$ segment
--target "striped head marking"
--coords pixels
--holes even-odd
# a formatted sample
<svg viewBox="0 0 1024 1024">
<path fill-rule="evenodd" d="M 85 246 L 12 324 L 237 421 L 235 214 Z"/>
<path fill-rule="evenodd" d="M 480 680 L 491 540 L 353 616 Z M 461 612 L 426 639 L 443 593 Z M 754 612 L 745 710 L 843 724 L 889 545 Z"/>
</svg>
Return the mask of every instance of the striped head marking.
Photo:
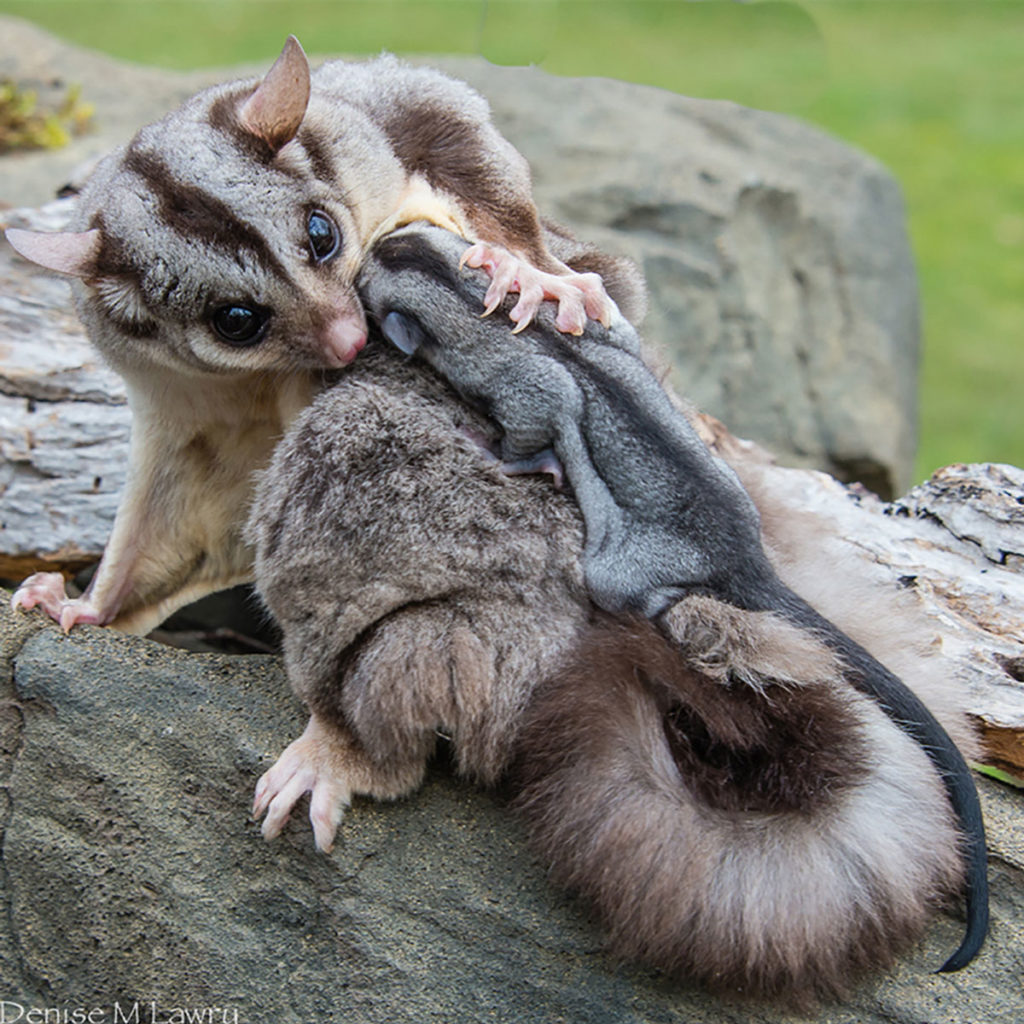
<svg viewBox="0 0 1024 1024">
<path fill-rule="evenodd" d="M 337 368 L 353 360 L 365 342 L 366 320 L 353 284 L 370 231 L 364 208 L 388 201 L 403 185 L 395 158 L 385 146 L 374 147 L 365 115 L 310 93 L 310 68 L 299 44 L 291 38 L 263 81 L 232 82 L 204 91 L 161 120 L 142 129 L 127 146 L 102 161 L 79 199 L 79 231 L 51 235 L 11 232 L 11 242 L 25 256 L 49 269 L 75 277 L 76 305 L 90 335 L 114 366 L 122 370 L 154 364 L 194 373 L 226 373 Z"/>
</svg>

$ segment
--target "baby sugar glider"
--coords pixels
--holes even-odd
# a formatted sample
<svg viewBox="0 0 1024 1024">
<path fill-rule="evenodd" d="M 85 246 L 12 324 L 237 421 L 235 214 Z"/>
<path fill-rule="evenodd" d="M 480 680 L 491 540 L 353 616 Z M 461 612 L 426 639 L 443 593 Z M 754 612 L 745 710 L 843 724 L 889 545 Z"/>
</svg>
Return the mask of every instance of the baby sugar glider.
<svg viewBox="0 0 1024 1024">
<path fill-rule="evenodd" d="M 365 261 L 362 277 L 363 300 L 385 334 L 402 352 L 423 360 L 502 429 L 501 456 L 508 471 L 564 470 L 584 519 L 586 539 L 582 560 L 589 595 L 606 612 L 639 614 L 658 621 L 687 596 L 704 595 L 746 613 L 770 613 L 821 639 L 838 654 L 846 683 L 869 696 L 929 754 L 963 830 L 967 860 L 967 936 L 943 969 L 956 970 L 972 959 L 986 936 L 988 916 L 986 840 L 978 797 L 964 757 L 924 704 L 890 671 L 781 582 L 763 549 L 759 513 L 733 470 L 713 456 L 644 362 L 637 333 L 625 318 L 614 312 L 607 325 L 589 324 L 582 345 L 565 341 L 546 308 L 520 333 L 503 344 L 499 325 L 484 319 L 468 325 L 466 316 L 488 284 L 482 275 L 459 271 L 467 243 L 443 228 L 412 224 L 380 240 Z"/>
<path fill-rule="evenodd" d="M 391 799 L 416 790 L 440 735 L 449 738 L 458 771 L 487 785 L 506 777 L 535 848 L 555 878 L 592 902 L 607 930 L 613 952 L 728 992 L 801 1001 L 843 993 L 852 978 L 885 964 L 923 929 L 938 902 L 961 889 L 965 869 L 956 817 L 918 730 L 891 716 L 895 700 L 942 751 L 935 759 L 959 770 L 945 733 L 916 700 L 831 625 L 786 595 L 754 540 L 757 516 L 727 471 L 713 468 L 678 423 L 641 378 L 600 388 L 605 360 L 634 359 L 636 337 L 621 318 L 588 326 L 574 362 L 546 310 L 506 345 L 501 322 L 477 316 L 487 279 L 458 265 L 466 243 L 440 230 L 409 227 L 377 243 L 360 276 L 366 307 L 414 357 L 390 351 L 376 335 L 361 360 L 296 419 L 259 482 L 249 526 L 260 594 L 282 629 L 288 679 L 311 713 L 308 726 L 259 780 L 253 805 L 268 840 L 277 837 L 306 792 L 316 845 L 328 851 L 354 794 Z M 635 532 L 638 550 L 620 565 L 626 594 L 659 617 L 597 612 L 587 588 L 595 516 L 610 544 L 624 552 Z M 715 576 L 668 590 L 643 567 L 662 554 L 681 585 L 679 553 L 697 549 L 725 559 L 731 545 L 754 565 L 732 584 Z M 578 500 L 539 475 L 509 475 L 478 442 L 512 415 L 507 455 L 519 461 L 551 443 Z M 619 516 L 579 495 L 596 471 L 616 504 L 646 492 Z M 512 381 L 535 379 L 528 364 L 556 358 L 549 387 L 537 395 Z M 696 503 L 692 518 L 657 524 L 677 510 L 666 498 L 673 486 Z M 430 366 L 433 362 L 460 388 L 469 377 L 480 386 L 469 405 Z M 592 462 L 582 468 L 562 438 L 576 429 Z M 963 737 L 963 722 L 944 712 L 943 723 Z M 940 682 L 932 670 L 917 681 L 935 690 Z M 682 459 L 677 481 L 665 457 Z M 655 525 L 666 548 L 651 548 Z"/>
<path fill-rule="evenodd" d="M 492 274 L 484 306 L 489 311 L 515 290 L 520 298 L 510 316 L 523 328 L 544 299 L 557 301 L 559 329 L 579 334 L 588 318 L 607 319 L 610 307 L 600 277 L 613 297 L 635 311 L 643 301 L 638 276 L 624 263 L 603 256 L 538 218 L 525 159 L 494 129 L 486 102 L 465 84 L 387 56 L 364 63 L 327 62 L 312 74 L 300 44 L 291 37 L 263 81 L 240 81 L 209 88 L 140 133 L 99 165 L 80 198 L 78 232 L 45 234 L 9 229 L 7 239 L 25 258 L 73 278 L 77 310 L 95 346 L 126 382 L 133 423 L 129 479 L 103 559 L 85 596 L 70 601 L 59 573 L 38 574 L 24 582 L 12 601 L 17 608 L 40 606 L 66 629 L 78 622 L 107 623 L 145 632 L 186 602 L 250 577 L 250 554 L 240 539 L 240 519 L 251 491 L 251 480 L 290 420 L 333 372 L 352 363 L 365 343 L 366 324 L 353 281 L 373 240 L 397 226 L 419 218 L 446 226 L 473 243 L 465 259 Z"/>
</svg>

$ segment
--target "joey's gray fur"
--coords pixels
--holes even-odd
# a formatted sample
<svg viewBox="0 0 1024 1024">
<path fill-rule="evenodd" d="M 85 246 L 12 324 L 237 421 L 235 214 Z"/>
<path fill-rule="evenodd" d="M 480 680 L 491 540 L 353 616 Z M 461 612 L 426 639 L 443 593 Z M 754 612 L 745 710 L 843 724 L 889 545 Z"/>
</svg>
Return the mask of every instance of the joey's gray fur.
<svg viewBox="0 0 1024 1024">
<path fill-rule="evenodd" d="M 481 320 L 467 331 L 466 306 L 480 295 L 480 275 L 443 273 L 457 264 L 466 244 L 445 230 L 414 225 L 386 237 L 373 250 L 362 275 L 364 301 L 382 322 L 383 332 L 432 366 L 466 398 L 480 406 L 502 427 L 501 454 L 507 470 L 530 470 L 544 449 L 553 449 L 566 474 L 586 522 L 585 570 L 591 596 L 599 606 L 611 612 L 636 611 L 653 618 L 688 590 L 700 586 L 758 547 L 758 513 L 731 468 L 711 455 L 643 361 L 636 329 L 619 314 L 607 329 L 597 324 L 588 327 L 585 342 L 562 338 L 551 328 L 552 310 L 542 310 L 536 323 L 512 337 L 499 337 L 500 321 Z M 694 501 L 694 493 L 713 492 L 732 505 L 738 539 L 724 537 L 720 524 L 702 515 L 708 500 Z"/>
</svg>

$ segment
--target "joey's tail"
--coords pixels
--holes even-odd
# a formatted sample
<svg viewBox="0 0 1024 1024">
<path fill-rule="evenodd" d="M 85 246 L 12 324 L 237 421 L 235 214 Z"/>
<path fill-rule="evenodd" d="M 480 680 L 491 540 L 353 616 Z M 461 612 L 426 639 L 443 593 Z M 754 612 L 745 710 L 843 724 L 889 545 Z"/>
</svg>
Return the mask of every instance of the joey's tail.
<svg viewBox="0 0 1024 1024">
<path fill-rule="evenodd" d="M 781 678 L 774 672 L 771 632 L 798 631 L 771 613 L 738 613 L 759 622 L 751 637 L 736 637 L 738 681 L 715 675 L 722 666 L 718 651 L 686 660 L 649 621 L 600 623 L 584 641 L 570 668 L 538 689 L 524 720 L 512 779 L 520 787 L 517 802 L 534 845 L 558 881 L 583 895 L 596 909 L 608 930 L 612 952 L 725 991 L 806 1004 L 842 995 L 858 974 L 885 965 L 924 929 L 931 912 L 958 890 L 963 878 L 956 825 L 941 786 L 918 748 L 870 701 L 828 673 L 839 664 L 823 644 L 824 658 L 807 649 L 799 655 L 812 678 Z M 769 652 L 761 684 L 750 671 L 761 650 Z M 693 636 L 712 636 L 695 617 Z"/>
<path fill-rule="evenodd" d="M 968 965 L 978 953 L 987 935 L 989 916 L 986 837 L 978 795 L 968 766 L 956 745 L 924 704 L 904 683 L 795 594 L 780 585 L 781 596 L 776 608 L 790 620 L 815 632 L 838 653 L 845 666 L 844 675 L 851 684 L 874 700 L 896 725 L 916 741 L 929 757 L 941 779 L 958 820 L 962 834 L 963 853 L 966 864 L 964 888 L 967 921 L 964 936 L 959 947 L 939 969 L 939 973 L 959 970 Z"/>
</svg>

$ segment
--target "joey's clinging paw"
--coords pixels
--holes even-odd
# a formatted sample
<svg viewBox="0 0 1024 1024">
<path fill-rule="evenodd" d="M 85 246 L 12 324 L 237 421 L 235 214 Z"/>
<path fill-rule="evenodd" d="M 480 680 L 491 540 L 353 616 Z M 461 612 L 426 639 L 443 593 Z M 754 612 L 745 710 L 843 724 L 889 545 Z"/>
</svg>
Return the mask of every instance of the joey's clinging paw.
<svg viewBox="0 0 1024 1024">
<path fill-rule="evenodd" d="M 563 275 L 541 271 L 520 257 L 496 245 L 480 242 L 469 247 L 463 255 L 459 265 L 484 269 L 492 279 L 484 298 L 486 317 L 494 312 L 510 293 L 518 293 L 519 299 L 508 315 L 516 323 L 513 333 L 518 333 L 531 323 L 543 300 L 557 300 L 559 310 L 554 324 L 559 331 L 579 336 L 584 332 L 588 318 L 609 326 L 612 314 L 612 305 L 599 275 L 592 273 L 576 273 L 567 269 Z"/>
<path fill-rule="evenodd" d="M 66 593 L 64 576 L 57 572 L 41 572 L 28 577 L 15 592 L 10 602 L 12 610 L 40 608 L 67 633 L 77 623 L 90 624 L 102 624 L 105 620 L 101 610 L 87 598 L 69 598 Z"/>
<path fill-rule="evenodd" d="M 520 475 L 541 474 L 551 475 L 556 490 L 563 490 L 565 485 L 565 478 L 564 467 L 553 448 L 547 448 L 531 456 L 509 461 L 502 462 L 500 469 L 507 475 L 512 476 Z"/>
<path fill-rule="evenodd" d="M 255 792 L 252 813 L 256 820 L 266 815 L 261 829 L 264 839 L 271 840 L 279 835 L 288 821 L 297 802 L 307 793 L 311 793 L 309 813 L 317 849 L 329 853 L 333 848 L 337 829 L 351 800 L 351 792 L 342 738 L 320 719 L 313 715 L 302 735 L 288 746 L 275 763 L 258 781 Z"/>
</svg>

